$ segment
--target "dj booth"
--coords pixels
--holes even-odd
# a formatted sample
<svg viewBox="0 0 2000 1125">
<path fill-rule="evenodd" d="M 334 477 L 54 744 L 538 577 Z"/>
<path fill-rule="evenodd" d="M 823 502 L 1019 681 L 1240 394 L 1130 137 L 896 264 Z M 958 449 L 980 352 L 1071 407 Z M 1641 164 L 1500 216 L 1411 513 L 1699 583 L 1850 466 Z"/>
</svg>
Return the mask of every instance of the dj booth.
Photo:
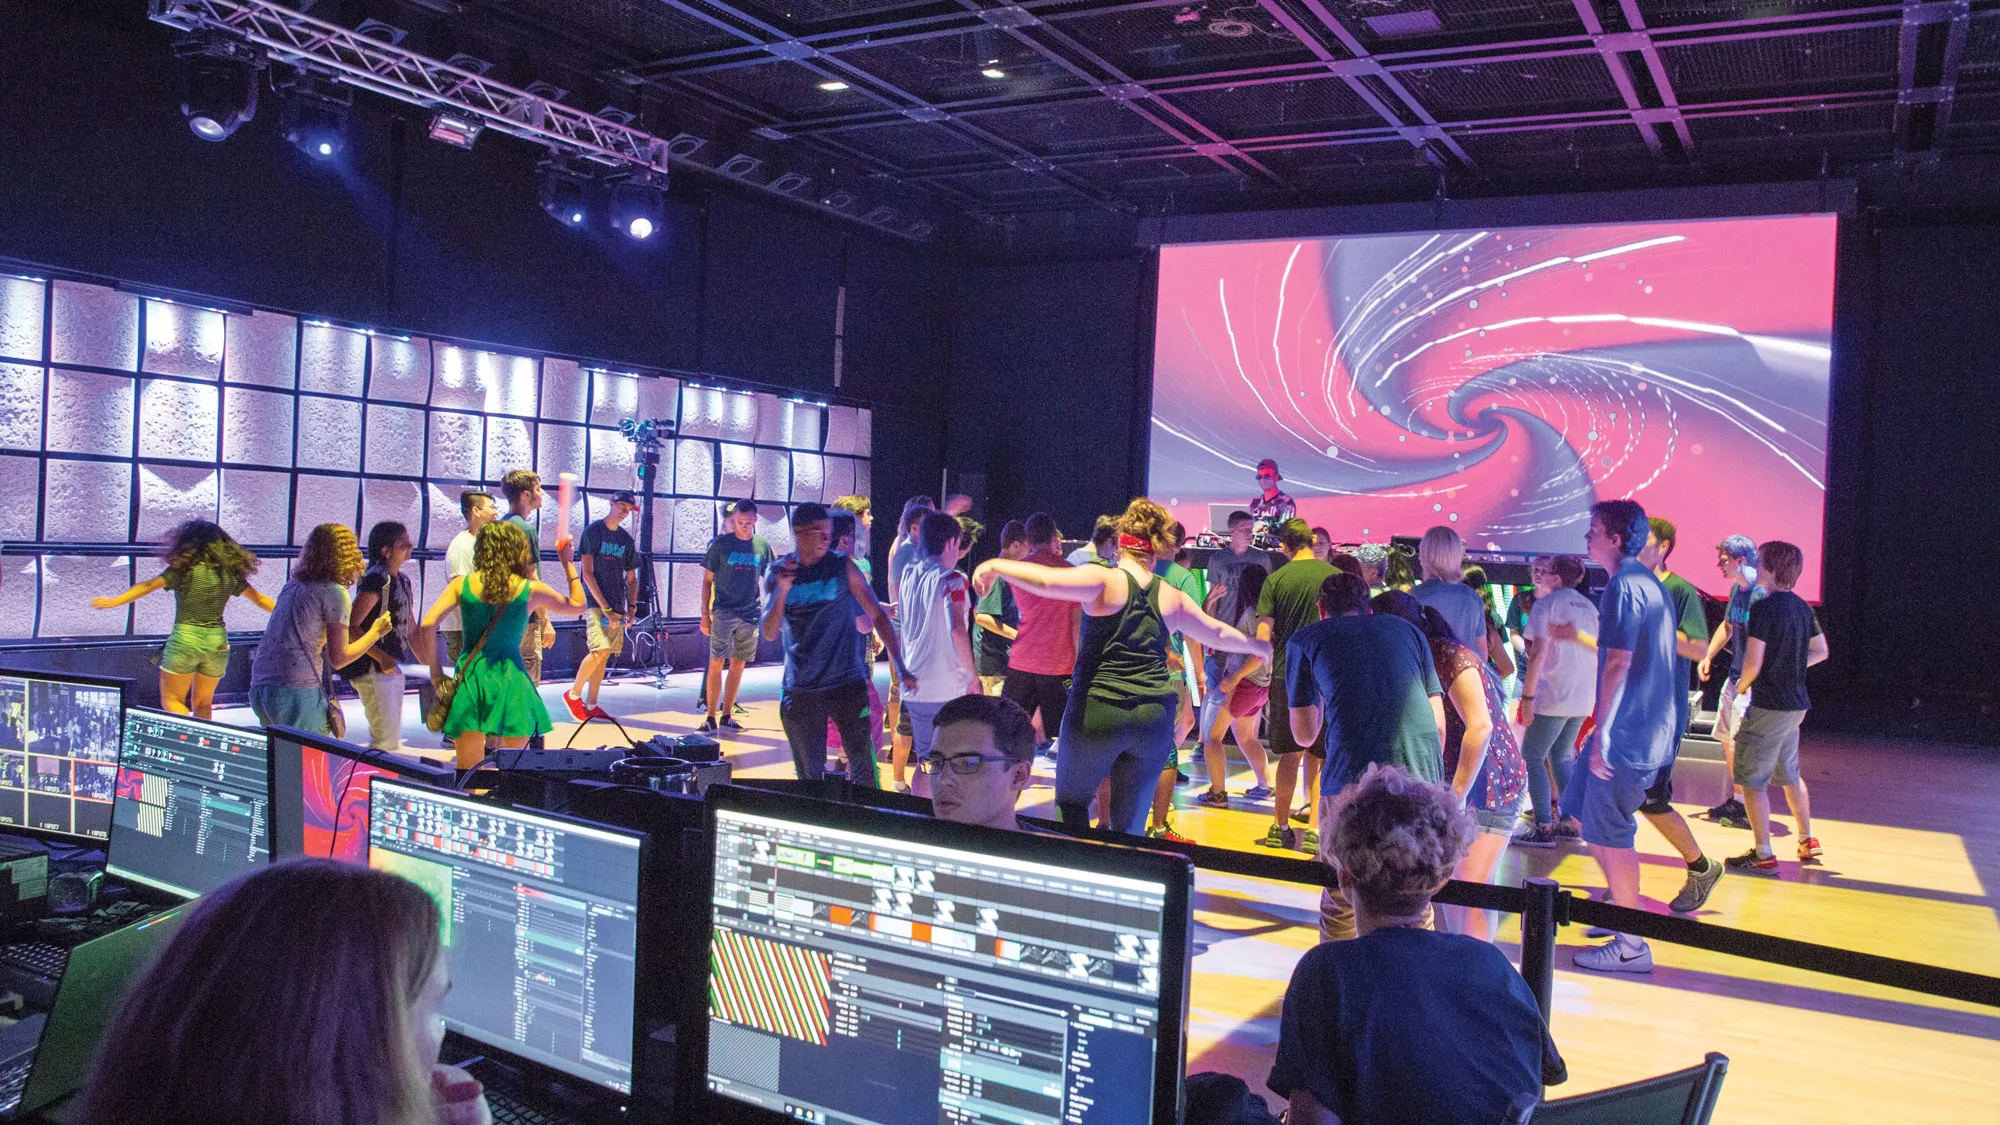
<svg viewBox="0 0 2000 1125">
<path fill-rule="evenodd" d="M 59 1108 L 82 1081 L 118 1000 L 203 894 L 272 861 L 310 854 L 402 874 L 434 896 L 442 911 L 450 976 L 444 1061 L 463 1064 L 484 1083 L 497 1121 L 819 1123 L 992 1122 L 996 1125 L 1175 1125 L 1185 1064 L 1193 868 L 1187 857 L 1044 834 L 993 830 L 932 820 L 925 800 L 868 790 L 868 806 L 828 799 L 824 782 L 717 784 L 718 772 L 655 765 L 626 775 L 649 784 L 615 784 L 598 770 L 539 770 L 503 751 L 477 774 L 282 727 L 248 729 L 123 704 L 124 683 L 79 676 L 0 671 L 0 818 L 20 852 L 39 852 L 46 881 L 0 904 L 0 988 L 22 999 L 0 1031 L 0 1116 L 20 1119 Z M 62 793 L 30 758 L 62 757 Z M 476 776 L 498 783 L 486 797 L 461 791 Z M 101 861 L 79 855 L 79 845 L 105 848 Z"/>
</svg>

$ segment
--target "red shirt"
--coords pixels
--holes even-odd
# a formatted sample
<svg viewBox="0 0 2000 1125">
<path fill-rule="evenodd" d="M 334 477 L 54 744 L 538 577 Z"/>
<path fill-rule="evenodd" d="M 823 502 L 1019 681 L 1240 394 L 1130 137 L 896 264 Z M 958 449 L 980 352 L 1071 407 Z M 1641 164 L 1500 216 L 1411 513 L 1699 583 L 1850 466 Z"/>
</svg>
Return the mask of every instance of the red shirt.
<svg viewBox="0 0 2000 1125">
<path fill-rule="evenodd" d="M 1009 668 L 1023 672 L 1045 675 L 1068 675 L 1073 672 L 1078 648 L 1081 608 L 1079 604 L 1038 595 L 1016 585 L 1014 594 L 1020 618 L 1017 635 L 1009 654 Z M 1022 560 L 1052 567 L 1070 567 L 1070 563 L 1053 549 L 1036 549 Z"/>
</svg>

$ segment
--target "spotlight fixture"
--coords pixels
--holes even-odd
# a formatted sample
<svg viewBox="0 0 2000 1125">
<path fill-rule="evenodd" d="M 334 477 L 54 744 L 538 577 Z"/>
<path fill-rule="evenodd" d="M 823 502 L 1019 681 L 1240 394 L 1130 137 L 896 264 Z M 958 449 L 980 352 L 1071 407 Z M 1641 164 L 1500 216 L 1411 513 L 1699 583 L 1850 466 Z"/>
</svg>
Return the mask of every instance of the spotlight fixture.
<svg viewBox="0 0 2000 1125">
<path fill-rule="evenodd" d="M 538 167 L 538 190 L 540 205 L 546 213 L 566 226 L 576 228 L 584 225 L 587 217 L 588 179 L 560 158 L 551 157 Z"/>
<path fill-rule="evenodd" d="M 997 66 L 989 65 L 982 68 L 980 72 L 984 77 L 995 80 L 1002 79 L 1006 77 L 1005 71 Z"/>
<path fill-rule="evenodd" d="M 817 83 L 817 88 L 822 91 L 831 93 L 844 91 L 850 88 L 848 83 L 838 80 L 828 80 Z"/>
<path fill-rule="evenodd" d="M 212 32 L 187 34 L 176 39 L 172 48 L 178 64 L 182 95 L 181 109 L 196 137 L 217 143 L 228 138 L 241 126 L 254 118 L 257 107 L 259 78 L 266 61 L 260 49 L 242 39 Z"/>
<path fill-rule="evenodd" d="M 431 117 L 428 133 L 429 139 L 467 150 L 471 150 L 486 126 L 479 119 L 470 115 L 448 111 L 439 111 Z"/>
<path fill-rule="evenodd" d="M 619 178 L 610 188 L 608 208 L 610 225 L 636 241 L 646 242 L 663 226 L 666 177 L 652 172 L 635 172 Z"/>
<path fill-rule="evenodd" d="M 328 160 L 339 154 L 345 146 L 345 135 L 351 103 L 351 93 L 333 81 L 302 72 L 296 78 L 280 113 L 281 132 L 287 141 L 315 159 Z"/>
</svg>

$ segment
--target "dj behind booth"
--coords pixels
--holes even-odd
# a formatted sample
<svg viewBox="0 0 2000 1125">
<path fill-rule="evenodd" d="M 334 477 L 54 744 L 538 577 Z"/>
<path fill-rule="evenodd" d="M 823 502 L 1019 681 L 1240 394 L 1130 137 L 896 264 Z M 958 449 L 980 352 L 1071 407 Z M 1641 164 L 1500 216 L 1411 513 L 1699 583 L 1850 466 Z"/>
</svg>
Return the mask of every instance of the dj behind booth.
<svg viewBox="0 0 2000 1125">
<path fill-rule="evenodd" d="M 209 892 L 271 864 L 305 856 L 400 874 L 437 903 L 448 980 L 441 1059 L 478 1078 L 495 1121 L 894 1125 L 943 1121 L 1005 1125 L 1176 1125 L 1181 1115 L 1190 961 L 1191 864 L 1182 856 L 932 820 L 923 800 L 871 792 L 869 808 L 816 798 L 820 786 L 782 782 L 724 785 L 728 767 L 659 756 L 660 749 L 706 750 L 668 740 L 620 767 L 570 754 L 505 755 L 467 773 L 282 727 L 252 730 L 126 705 L 121 681 L 0 671 L 0 1040 L 0 1120 L 65 1120 L 125 994 Z"/>
</svg>

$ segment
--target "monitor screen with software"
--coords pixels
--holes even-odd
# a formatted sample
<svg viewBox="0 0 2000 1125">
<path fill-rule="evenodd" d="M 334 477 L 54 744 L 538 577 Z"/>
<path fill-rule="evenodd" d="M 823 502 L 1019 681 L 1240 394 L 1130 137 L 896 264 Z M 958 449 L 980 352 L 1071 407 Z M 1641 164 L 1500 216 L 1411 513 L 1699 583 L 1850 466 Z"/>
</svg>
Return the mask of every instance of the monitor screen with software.
<svg viewBox="0 0 2000 1125">
<path fill-rule="evenodd" d="M 271 745 L 262 732 L 141 707 L 125 708 L 125 739 L 119 744 L 117 795 L 111 806 L 111 842 L 105 853 L 105 871 L 124 879 L 190 898 L 207 893 L 252 868 L 271 862 L 270 817 L 271 789 Z"/>
<path fill-rule="evenodd" d="M 769 1121 L 772 1115 L 824 1125 L 897 1125 L 916 1121 L 972 1125 L 1157 1125 L 1176 1121 L 1183 1065 L 1191 869 L 1181 857 L 976 828 L 737 789 L 710 791 L 715 844 L 706 1085 L 719 1116 Z"/>
<path fill-rule="evenodd" d="M 633 1077 L 639 884 L 643 835 L 481 802 L 453 793 L 380 777 L 370 780 L 369 866 L 403 875 L 431 893 L 440 905 L 452 988 L 445 1002 L 445 1026 L 478 1044 L 624 1094 L 632 1093 Z"/>
<path fill-rule="evenodd" d="M 126 681 L 65 673 L 0 669 L 0 827 L 20 827 L 101 841 L 109 837 Z"/>
<path fill-rule="evenodd" d="M 456 782 L 456 771 L 450 764 L 355 745 L 332 737 L 281 726 L 268 727 L 272 748 L 271 848 L 274 858 L 283 859 L 300 855 L 333 858 L 361 865 L 367 864 L 370 778 L 388 777 L 448 788 Z"/>
</svg>

